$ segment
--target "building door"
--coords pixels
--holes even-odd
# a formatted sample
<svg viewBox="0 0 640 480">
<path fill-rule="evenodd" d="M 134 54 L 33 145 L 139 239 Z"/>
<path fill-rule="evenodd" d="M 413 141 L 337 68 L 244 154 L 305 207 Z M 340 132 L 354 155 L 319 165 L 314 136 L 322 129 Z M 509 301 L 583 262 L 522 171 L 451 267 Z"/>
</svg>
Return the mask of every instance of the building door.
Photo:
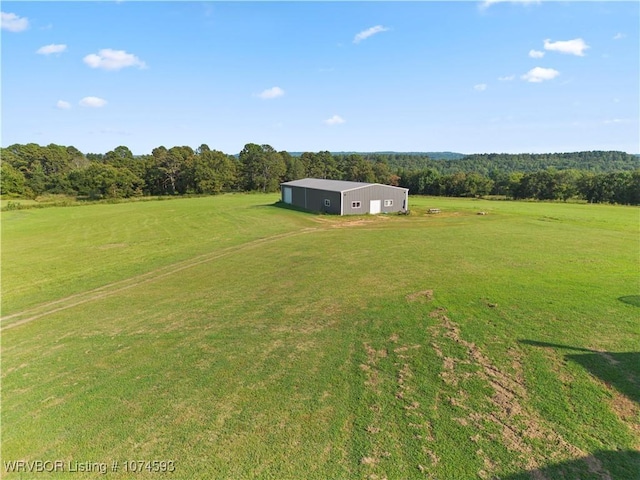
<svg viewBox="0 0 640 480">
<path fill-rule="evenodd" d="M 372 214 L 377 214 L 381 212 L 381 201 L 379 200 L 370 200 L 370 208 L 369 213 Z"/>
<path fill-rule="evenodd" d="M 289 204 L 293 203 L 292 202 L 292 189 L 289 187 L 283 187 L 283 199 L 284 203 Z"/>
</svg>

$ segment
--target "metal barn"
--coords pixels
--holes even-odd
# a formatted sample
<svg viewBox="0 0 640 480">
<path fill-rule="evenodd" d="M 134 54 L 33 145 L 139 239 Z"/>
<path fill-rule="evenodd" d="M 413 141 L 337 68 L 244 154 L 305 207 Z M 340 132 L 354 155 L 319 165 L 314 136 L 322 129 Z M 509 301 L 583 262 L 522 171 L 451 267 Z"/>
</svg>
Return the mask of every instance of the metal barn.
<svg viewBox="0 0 640 480">
<path fill-rule="evenodd" d="M 307 178 L 293 181 L 281 183 L 282 202 L 311 211 L 345 215 L 391 213 L 404 211 L 408 210 L 408 189 L 404 188 L 380 184 L 320 179 L 312 178 Z"/>
</svg>

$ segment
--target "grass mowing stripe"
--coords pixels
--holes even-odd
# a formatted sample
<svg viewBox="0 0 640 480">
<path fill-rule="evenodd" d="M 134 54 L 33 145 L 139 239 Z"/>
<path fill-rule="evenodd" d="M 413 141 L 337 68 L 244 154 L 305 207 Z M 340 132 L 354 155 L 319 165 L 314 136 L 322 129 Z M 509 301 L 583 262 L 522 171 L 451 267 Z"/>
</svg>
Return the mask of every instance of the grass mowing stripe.
<svg viewBox="0 0 640 480">
<path fill-rule="evenodd" d="M 74 295 L 31 308 L 25 311 L 12 314 L 0 319 L 3 326 L 1 330 L 6 330 L 29 322 L 50 314 L 119 293 L 127 289 L 138 286 L 144 283 L 151 282 L 207 262 L 212 261 L 227 255 L 240 252 L 263 243 L 275 241 L 290 236 L 313 232 L 315 228 L 309 228 L 300 231 L 276 235 L 251 241 L 247 243 L 232 247 L 228 247 L 217 252 L 201 255 L 185 261 L 163 267 L 138 276 L 103 286 L 92 290 Z M 14 320 L 8 324 L 7 320 Z"/>
<path fill-rule="evenodd" d="M 90 205 L 81 207 L 2 212 L 2 274 L 3 280 L 2 313 L 6 315 L 40 304 L 144 273 L 154 269 L 218 249 L 239 244 L 261 237 L 298 230 L 302 226 L 311 226 L 309 219 L 264 203 L 257 203 L 253 195 L 224 195 L 219 197 L 176 199 L 170 201 L 127 203 L 112 205 Z M 275 201 L 276 195 L 260 196 L 260 202 L 267 200 Z"/>
</svg>

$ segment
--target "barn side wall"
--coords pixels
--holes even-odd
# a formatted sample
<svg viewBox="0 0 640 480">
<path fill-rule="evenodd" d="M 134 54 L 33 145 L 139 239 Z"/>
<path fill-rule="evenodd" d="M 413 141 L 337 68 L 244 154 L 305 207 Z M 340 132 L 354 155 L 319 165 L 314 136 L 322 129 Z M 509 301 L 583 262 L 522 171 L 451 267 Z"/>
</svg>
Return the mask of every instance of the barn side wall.
<svg viewBox="0 0 640 480">
<path fill-rule="evenodd" d="M 370 203 L 371 200 L 380 200 L 380 205 L 381 213 L 395 213 L 407 209 L 409 205 L 405 205 L 406 195 L 406 191 L 404 190 L 383 185 L 373 185 L 348 191 L 343 193 L 343 199 L 344 205 L 343 210 L 343 214 L 365 214 L 369 213 Z M 361 208 L 355 208 L 351 206 L 353 201 L 361 201 Z M 390 206 L 384 206 L 385 200 L 391 200 L 393 204 Z"/>
<path fill-rule="evenodd" d="M 306 208 L 305 201 L 305 189 L 301 187 L 292 187 L 292 205 L 305 209 Z"/>
<path fill-rule="evenodd" d="M 312 211 L 335 214 L 341 214 L 340 201 L 340 193 L 338 192 L 319 190 L 307 188 L 307 209 Z M 330 200 L 330 206 L 325 206 L 325 199 Z"/>
<path fill-rule="evenodd" d="M 328 191 L 312 189 L 308 188 L 291 186 L 292 192 L 292 205 L 311 211 L 335 214 L 340 214 L 340 193 Z M 324 201 L 326 198 L 331 202 L 329 207 L 325 206 Z"/>
</svg>

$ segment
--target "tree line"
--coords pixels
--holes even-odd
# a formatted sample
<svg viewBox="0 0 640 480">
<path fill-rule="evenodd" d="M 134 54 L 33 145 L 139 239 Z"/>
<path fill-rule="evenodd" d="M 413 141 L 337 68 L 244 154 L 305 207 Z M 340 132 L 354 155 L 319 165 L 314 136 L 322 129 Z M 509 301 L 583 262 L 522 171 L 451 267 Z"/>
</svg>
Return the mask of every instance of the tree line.
<svg viewBox="0 0 640 480">
<path fill-rule="evenodd" d="M 566 201 L 573 198 L 585 200 L 591 203 L 605 203 L 635 205 L 640 205 L 640 169 L 629 171 L 616 171 L 603 173 L 575 170 L 558 170 L 551 168 L 527 173 L 517 172 L 508 173 L 494 170 L 488 176 L 475 172 L 466 173 L 442 174 L 433 169 L 429 169 L 405 173 L 401 178 L 401 184 L 410 189 L 411 193 L 428 195 L 461 197 L 502 196 L 513 199 L 560 200 Z"/>
<path fill-rule="evenodd" d="M 157 147 L 148 155 L 134 156 L 127 146 L 120 146 L 104 154 L 89 153 L 84 154 L 74 147 L 51 144 L 46 147 L 31 143 L 13 145 L 0 149 L 1 161 L 0 193 L 5 196 L 36 197 L 43 194 L 63 194 L 92 199 L 157 195 L 213 194 L 228 192 L 251 191 L 270 192 L 277 191 L 281 182 L 308 177 L 380 183 L 406 187 L 413 194 L 456 196 L 475 196 L 498 195 L 515 199 L 564 200 L 576 198 L 596 203 L 640 204 L 640 158 L 621 152 L 586 152 L 540 155 L 514 155 L 506 154 L 472 155 L 453 160 L 433 160 L 423 154 L 382 153 L 366 154 L 355 153 L 305 152 L 293 155 L 285 151 L 277 151 L 269 145 L 247 144 L 237 156 L 210 149 L 205 143 L 194 150 L 190 146 Z"/>
</svg>

